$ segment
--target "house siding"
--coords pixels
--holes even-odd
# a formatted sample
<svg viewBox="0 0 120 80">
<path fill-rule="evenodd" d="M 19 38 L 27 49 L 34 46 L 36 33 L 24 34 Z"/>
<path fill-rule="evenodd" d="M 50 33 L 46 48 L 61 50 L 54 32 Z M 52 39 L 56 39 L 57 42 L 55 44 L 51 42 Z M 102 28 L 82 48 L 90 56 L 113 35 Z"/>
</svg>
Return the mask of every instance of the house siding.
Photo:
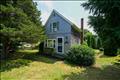
<svg viewBox="0 0 120 80">
<path fill-rule="evenodd" d="M 63 39 L 64 43 L 63 42 L 64 45 L 64 51 L 63 52 L 64 54 L 67 53 L 67 52 L 71 46 L 72 45 L 76 44 L 80 44 L 80 37 L 78 35 L 79 33 L 75 31 L 76 32 L 72 32 L 74 31 L 72 27 L 73 25 L 73 23 L 68 20 L 62 16 L 62 15 L 57 12 L 53 10 L 53 11 L 47 21 L 45 25 L 45 32 L 48 38 L 48 39 L 52 39 L 56 40 L 56 47 L 55 48 L 57 53 L 57 43 L 58 45 L 57 40 L 58 37 L 62 37 L 64 40 Z M 53 29 L 52 26 L 52 24 L 56 22 L 59 22 L 59 26 L 57 28 L 59 29 L 56 31 L 51 30 Z M 77 34 L 77 36 L 74 35 Z"/>
<path fill-rule="evenodd" d="M 49 19 L 48 20 L 48 21 L 45 26 L 46 33 L 48 37 L 48 39 L 56 39 L 57 41 L 57 37 L 63 37 L 64 39 L 64 53 L 66 53 L 70 47 L 71 45 L 71 25 L 66 21 L 58 15 L 56 13 L 55 16 L 52 14 L 54 13 L 52 13 Z M 55 32 L 52 32 L 51 29 L 50 24 L 54 22 L 59 22 L 59 30 Z M 69 43 L 66 43 L 66 36 L 67 38 L 67 42 Z"/>
<path fill-rule="evenodd" d="M 71 45 L 71 35 L 69 34 L 51 34 L 47 35 L 48 37 L 48 39 L 56 39 L 57 41 L 57 37 L 63 37 L 64 39 L 64 53 L 66 53 L 70 47 Z M 69 43 L 66 43 L 66 37 L 68 37 L 67 42 Z M 57 47 L 56 48 L 57 50 Z"/>
<path fill-rule="evenodd" d="M 71 34 L 71 46 L 76 44 L 80 44 L 80 37 L 74 36 L 76 35 Z"/>
<path fill-rule="evenodd" d="M 52 13 L 46 25 L 45 26 L 47 35 L 48 34 L 54 34 L 67 33 L 68 34 L 69 33 L 70 35 L 71 31 L 71 25 L 66 21 L 56 14 L 56 17 L 55 15 L 54 17 Z M 51 29 L 50 24 L 54 22 L 58 22 L 57 21 L 59 22 L 59 30 L 56 32 L 52 32 Z"/>
</svg>

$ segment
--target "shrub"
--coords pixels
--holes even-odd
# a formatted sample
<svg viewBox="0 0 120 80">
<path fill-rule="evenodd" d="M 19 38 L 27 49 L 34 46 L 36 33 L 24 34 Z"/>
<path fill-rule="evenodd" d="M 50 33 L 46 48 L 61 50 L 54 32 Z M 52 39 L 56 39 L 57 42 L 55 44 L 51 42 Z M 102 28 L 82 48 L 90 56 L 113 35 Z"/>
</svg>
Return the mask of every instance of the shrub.
<svg viewBox="0 0 120 80">
<path fill-rule="evenodd" d="M 72 62 L 72 63 L 84 66 L 88 66 L 92 65 L 95 61 L 94 55 L 95 53 L 93 49 L 88 47 L 89 46 L 83 45 L 74 45 L 76 46 L 72 46 L 68 52 L 66 57 L 67 61 Z"/>
<path fill-rule="evenodd" d="M 84 40 L 83 45 L 89 46 L 88 45 L 86 41 L 85 42 Z"/>
<path fill-rule="evenodd" d="M 115 41 L 112 39 L 106 39 L 108 40 L 104 40 L 103 46 L 104 50 L 104 55 L 111 56 L 117 56 L 117 52 L 118 46 L 117 46 Z"/>
<path fill-rule="evenodd" d="M 116 48 L 112 47 L 114 46 L 108 46 L 110 47 L 105 47 L 104 50 L 104 55 L 111 56 L 117 56 L 118 55 L 117 52 Z"/>
<path fill-rule="evenodd" d="M 120 55 L 120 49 L 118 49 L 117 54 Z"/>
<path fill-rule="evenodd" d="M 43 53 L 44 49 L 44 42 L 41 42 L 39 45 L 39 52 L 40 54 Z"/>
<path fill-rule="evenodd" d="M 49 55 L 54 55 L 55 51 L 54 48 L 44 48 L 44 49 L 43 53 Z"/>
<path fill-rule="evenodd" d="M 102 47 L 102 41 L 99 37 L 97 40 L 97 49 L 100 49 L 101 51 Z M 102 51 L 103 51 L 104 50 L 102 50 Z"/>
</svg>

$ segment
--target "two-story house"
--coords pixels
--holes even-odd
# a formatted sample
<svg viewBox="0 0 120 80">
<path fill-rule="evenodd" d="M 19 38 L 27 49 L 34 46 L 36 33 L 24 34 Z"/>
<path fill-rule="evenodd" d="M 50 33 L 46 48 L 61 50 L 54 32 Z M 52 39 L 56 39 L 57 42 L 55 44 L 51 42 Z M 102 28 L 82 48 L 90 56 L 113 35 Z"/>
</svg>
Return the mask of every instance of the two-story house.
<svg viewBox="0 0 120 80">
<path fill-rule="evenodd" d="M 45 47 L 51 48 L 55 48 L 55 50 L 57 54 L 61 54 L 62 55 L 66 53 L 72 45 L 76 44 L 80 44 L 80 30 L 77 26 L 67 19 L 65 17 L 55 10 L 54 9 L 46 22 L 45 25 L 46 34 L 48 38 L 45 42 Z"/>
</svg>

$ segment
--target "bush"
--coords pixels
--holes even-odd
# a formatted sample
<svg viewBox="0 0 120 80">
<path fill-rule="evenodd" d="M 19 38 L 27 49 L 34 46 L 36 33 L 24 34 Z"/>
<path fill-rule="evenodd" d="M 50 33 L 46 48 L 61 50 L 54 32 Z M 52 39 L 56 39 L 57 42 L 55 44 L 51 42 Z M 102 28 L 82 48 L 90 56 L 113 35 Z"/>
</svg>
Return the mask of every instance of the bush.
<svg viewBox="0 0 120 80">
<path fill-rule="evenodd" d="M 118 55 L 120 55 L 120 49 L 118 49 L 117 52 Z"/>
<path fill-rule="evenodd" d="M 115 41 L 112 39 L 106 39 L 108 40 L 104 40 L 103 46 L 104 50 L 104 55 L 111 56 L 117 56 L 118 55 L 117 52 L 118 46 L 117 46 Z"/>
<path fill-rule="evenodd" d="M 102 46 L 102 40 L 99 38 L 98 37 L 97 44 L 97 49 L 99 49 L 103 51 Z"/>
<path fill-rule="evenodd" d="M 95 53 L 93 49 L 88 47 L 89 46 L 83 45 L 74 45 L 76 46 L 72 46 L 68 52 L 66 57 L 67 61 L 72 62 L 72 63 L 84 66 L 88 66 L 92 65 L 95 61 L 94 55 Z"/>
<path fill-rule="evenodd" d="M 89 46 L 88 45 L 86 41 L 85 42 L 84 40 L 83 45 Z"/>
<path fill-rule="evenodd" d="M 39 52 L 40 54 L 43 53 L 44 49 L 44 42 L 41 42 L 39 45 Z"/>
<path fill-rule="evenodd" d="M 111 47 L 109 46 L 110 47 L 105 47 L 104 50 L 104 55 L 111 56 L 117 56 L 118 54 L 117 53 L 117 49 L 112 46 Z"/>
<path fill-rule="evenodd" d="M 39 45 L 39 54 L 44 54 L 49 55 L 53 55 L 55 52 L 54 48 L 45 48 L 44 46 L 44 42 L 41 42 Z"/>
<path fill-rule="evenodd" d="M 49 55 L 54 55 L 55 51 L 54 48 L 44 48 L 44 49 L 43 53 Z"/>
</svg>

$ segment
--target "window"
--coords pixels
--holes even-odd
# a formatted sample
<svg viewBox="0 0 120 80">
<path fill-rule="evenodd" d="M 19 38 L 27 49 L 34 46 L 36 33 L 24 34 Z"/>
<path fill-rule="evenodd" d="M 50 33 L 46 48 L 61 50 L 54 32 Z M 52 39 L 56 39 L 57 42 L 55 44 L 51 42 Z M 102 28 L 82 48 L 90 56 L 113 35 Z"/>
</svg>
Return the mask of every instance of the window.
<svg viewBox="0 0 120 80">
<path fill-rule="evenodd" d="M 66 36 L 65 39 L 65 43 L 68 44 L 68 36 Z"/>
<path fill-rule="evenodd" d="M 53 46 L 52 40 L 48 40 L 47 43 L 47 47 L 52 48 Z"/>
<path fill-rule="evenodd" d="M 58 31 L 59 27 L 59 22 L 54 22 L 53 25 L 53 32 L 54 32 Z"/>
<path fill-rule="evenodd" d="M 57 23 L 53 23 L 53 32 L 56 32 L 57 30 Z"/>
<path fill-rule="evenodd" d="M 53 39 L 48 39 L 47 42 L 47 47 L 50 48 L 55 48 L 55 40 Z"/>
</svg>

